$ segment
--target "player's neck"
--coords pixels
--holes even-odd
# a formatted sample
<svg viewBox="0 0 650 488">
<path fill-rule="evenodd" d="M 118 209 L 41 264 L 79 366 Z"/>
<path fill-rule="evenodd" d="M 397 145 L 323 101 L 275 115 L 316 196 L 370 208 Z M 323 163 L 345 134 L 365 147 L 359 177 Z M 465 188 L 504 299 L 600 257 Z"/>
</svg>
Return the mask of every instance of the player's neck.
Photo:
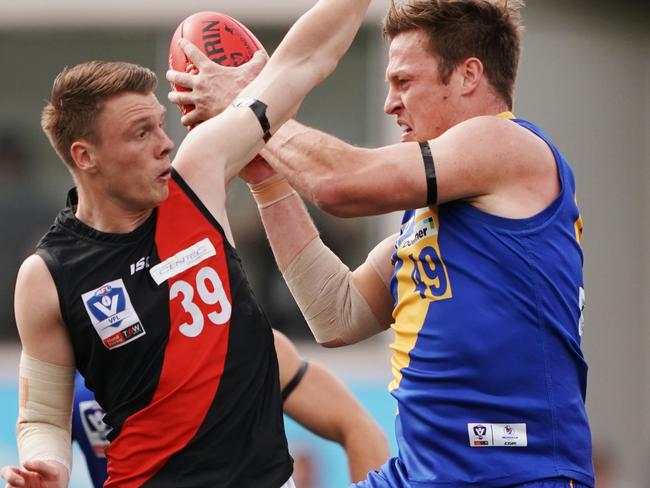
<svg viewBox="0 0 650 488">
<path fill-rule="evenodd" d="M 457 111 L 458 122 L 481 116 L 494 116 L 498 114 L 510 111 L 507 104 L 503 99 L 495 93 L 493 89 L 483 83 L 471 96 L 464 99 L 462 104 Z"/>
<path fill-rule="evenodd" d="M 75 215 L 80 221 L 98 231 L 109 233 L 127 233 L 131 232 L 143 224 L 150 215 L 153 209 L 129 209 L 114 200 L 103 195 L 98 198 L 94 192 L 86 191 L 81 187 L 78 187 L 78 202 Z"/>
</svg>

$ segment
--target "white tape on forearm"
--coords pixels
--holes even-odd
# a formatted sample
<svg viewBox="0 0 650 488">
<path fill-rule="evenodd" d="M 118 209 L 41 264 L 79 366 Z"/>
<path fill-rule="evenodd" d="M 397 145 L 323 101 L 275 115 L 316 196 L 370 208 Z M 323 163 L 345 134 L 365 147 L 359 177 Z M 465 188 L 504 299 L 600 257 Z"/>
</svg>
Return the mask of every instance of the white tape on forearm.
<svg viewBox="0 0 650 488">
<path fill-rule="evenodd" d="M 20 461 L 23 463 L 28 460 L 49 460 L 58 462 L 63 465 L 70 471 L 72 462 L 71 449 L 71 420 L 75 371 L 74 367 L 66 367 L 44 362 L 29 356 L 23 352 L 20 361 L 20 390 L 19 415 L 16 431 Z"/>
<path fill-rule="evenodd" d="M 293 189 L 285 178 L 279 175 L 275 175 L 259 183 L 249 185 L 250 190 L 260 209 L 266 208 L 284 199 L 296 194 L 296 191 Z"/>
<path fill-rule="evenodd" d="M 351 282 L 351 270 L 317 237 L 308 244 L 294 259 L 288 266 L 283 275 L 288 286 L 318 343 L 326 343 L 339 339 L 348 344 L 356 343 L 384 330 L 363 297 Z"/>
</svg>

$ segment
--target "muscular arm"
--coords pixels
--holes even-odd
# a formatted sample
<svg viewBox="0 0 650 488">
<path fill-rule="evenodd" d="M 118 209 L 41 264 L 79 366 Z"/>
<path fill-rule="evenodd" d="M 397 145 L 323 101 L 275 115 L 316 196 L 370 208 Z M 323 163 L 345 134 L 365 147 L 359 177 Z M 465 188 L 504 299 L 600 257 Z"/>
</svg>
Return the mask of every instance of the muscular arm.
<svg viewBox="0 0 650 488">
<path fill-rule="evenodd" d="M 324 438 L 337 442 L 345 449 L 352 482 L 362 481 L 370 470 L 378 469 L 387 459 L 389 455 L 388 443 L 385 435 L 376 423 L 358 402 L 347 388 L 326 368 L 318 363 L 311 362 L 302 380 L 286 400 L 284 406 L 285 413 L 312 432 Z M 284 388 L 293 377 L 300 366 L 301 359 L 294 345 L 281 333 L 274 331 L 275 344 L 279 365 L 281 387 Z"/>
<path fill-rule="evenodd" d="M 299 196 L 294 194 L 260 210 L 262 220 L 279 268 L 318 342 L 327 347 L 335 347 L 360 341 L 389 327 L 392 319 L 392 299 L 386 285 L 393 271 L 389 261 L 395 242 L 385 241 L 371 254 L 379 256 L 373 260 L 369 259 L 352 272 L 321 242 L 316 228 Z M 382 262 L 385 266 L 375 266 L 372 262 Z"/>
<path fill-rule="evenodd" d="M 20 404 L 17 428 L 17 438 L 22 468 L 12 467 L 3 469 L 3 478 L 9 482 L 9 486 L 25 486 L 35 488 L 55 488 L 67 486 L 70 460 L 70 427 L 74 378 L 74 357 L 70 341 L 60 315 L 58 297 L 53 280 L 44 262 L 39 256 L 33 255 L 24 262 L 18 274 L 15 297 L 15 314 L 23 351 L 21 361 L 19 389 Z"/>
<path fill-rule="evenodd" d="M 378 149 L 360 148 L 349 144 L 333 136 L 290 120 L 282 126 L 278 132 L 262 151 L 262 156 L 280 173 L 285 176 L 296 190 L 323 210 L 340 217 L 381 214 L 395 210 L 423 207 L 426 203 L 426 183 L 424 169 L 419 149 L 415 143 L 388 146 Z"/>
<path fill-rule="evenodd" d="M 42 361 L 59 365 L 74 367 L 74 356 L 71 343 L 60 313 L 59 301 L 55 285 L 51 275 L 43 259 L 37 255 L 31 255 L 22 265 L 18 274 L 15 293 L 15 311 L 17 326 L 23 350 L 27 354 Z"/>
<path fill-rule="evenodd" d="M 392 211 L 426 206 L 427 188 L 422 156 L 417 143 L 411 142 L 369 149 L 355 147 L 332 136 L 292 121 L 286 123 L 263 150 L 262 155 L 271 165 L 288 179 L 294 188 L 325 211 L 343 217 L 380 214 Z M 543 141 L 525 129 L 507 120 L 494 117 L 478 117 L 458 124 L 436 139 L 429 141 L 437 175 L 438 203 L 464 199 L 488 212 L 511 218 L 527 217 L 545 208 L 559 192 L 553 155 Z"/>
<path fill-rule="evenodd" d="M 244 91 L 242 95 L 260 100 L 268 106 L 267 115 L 272 131 L 282 124 L 292 113 L 307 93 L 333 71 L 339 59 L 348 48 L 364 16 L 369 0 L 321 0 L 296 22 L 260 74 Z M 224 218 L 225 186 L 261 148 L 262 130 L 253 112 L 247 107 L 230 107 L 221 115 L 203 123 L 189 134 L 179 149 L 174 165 L 215 216 Z M 182 47 L 191 51 L 194 47 L 183 41 Z"/>
<path fill-rule="evenodd" d="M 412 142 L 369 149 L 355 147 L 335 137 L 290 120 L 282 126 L 262 151 L 262 155 L 304 196 L 329 213 L 343 217 L 382 214 L 391 211 L 423 207 L 426 203 L 427 187 L 422 156 L 417 143 Z M 484 116 L 467 120 L 455 126 L 436 139 L 429 141 L 437 176 L 438 204 L 462 198 L 488 212 L 511 218 L 529 217 L 544 208 L 558 195 L 559 187 L 553 154 L 543 140 L 511 121 L 491 116 Z M 258 58 L 257 63 L 229 69 L 212 66 L 197 75 L 176 73 L 170 80 L 193 90 L 169 96 L 177 103 L 197 105 L 194 112 L 199 119 L 220 112 L 259 68 L 262 60 Z M 211 62 L 205 57 L 197 56 L 197 61 Z"/>
</svg>

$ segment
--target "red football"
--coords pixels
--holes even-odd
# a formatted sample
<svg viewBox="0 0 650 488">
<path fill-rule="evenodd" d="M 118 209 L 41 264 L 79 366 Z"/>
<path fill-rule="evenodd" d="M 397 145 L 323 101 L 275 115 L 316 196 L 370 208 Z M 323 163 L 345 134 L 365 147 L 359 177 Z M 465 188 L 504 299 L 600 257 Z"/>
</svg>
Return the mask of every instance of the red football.
<svg viewBox="0 0 650 488">
<path fill-rule="evenodd" d="M 180 38 L 185 38 L 194 44 L 213 61 L 224 66 L 238 66 L 250 60 L 254 53 L 263 48 L 261 44 L 251 32 L 243 25 L 233 18 L 221 13 L 204 11 L 196 13 L 188 17 L 180 23 L 172 38 L 169 50 L 169 67 L 178 71 L 187 71 L 191 64 L 177 42 Z M 193 105 L 183 106 L 183 115 L 193 109 Z M 183 91 L 185 88 L 171 84 L 174 90 Z"/>
</svg>

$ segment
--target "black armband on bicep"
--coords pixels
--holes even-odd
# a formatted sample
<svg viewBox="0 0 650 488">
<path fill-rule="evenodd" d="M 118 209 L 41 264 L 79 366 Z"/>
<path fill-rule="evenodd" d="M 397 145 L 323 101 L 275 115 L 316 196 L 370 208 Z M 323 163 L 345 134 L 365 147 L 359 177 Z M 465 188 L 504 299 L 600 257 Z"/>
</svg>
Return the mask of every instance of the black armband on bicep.
<svg viewBox="0 0 650 488">
<path fill-rule="evenodd" d="M 420 148 L 423 159 L 425 171 L 427 187 L 427 205 L 436 205 L 438 196 L 437 193 L 437 182 L 434 162 L 429 144 L 427 141 L 419 143 Z"/>
<path fill-rule="evenodd" d="M 266 115 L 267 105 L 259 100 L 253 98 L 239 97 L 233 101 L 232 105 L 236 107 L 249 107 L 255 115 L 263 131 L 263 137 L 265 144 L 271 137 L 270 128 L 270 124 Z"/>
<path fill-rule="evenodd" d="M 282 390 L 281 394 L 282 396 L 282 402 L 284 403 L 290 394 L 292 393 L 302 380 L 306 372 L 309 365 L 308 361 L 302 359 L 300 366 L 298 370 L 294 376 L 287 384 Z"/>
</svg>

